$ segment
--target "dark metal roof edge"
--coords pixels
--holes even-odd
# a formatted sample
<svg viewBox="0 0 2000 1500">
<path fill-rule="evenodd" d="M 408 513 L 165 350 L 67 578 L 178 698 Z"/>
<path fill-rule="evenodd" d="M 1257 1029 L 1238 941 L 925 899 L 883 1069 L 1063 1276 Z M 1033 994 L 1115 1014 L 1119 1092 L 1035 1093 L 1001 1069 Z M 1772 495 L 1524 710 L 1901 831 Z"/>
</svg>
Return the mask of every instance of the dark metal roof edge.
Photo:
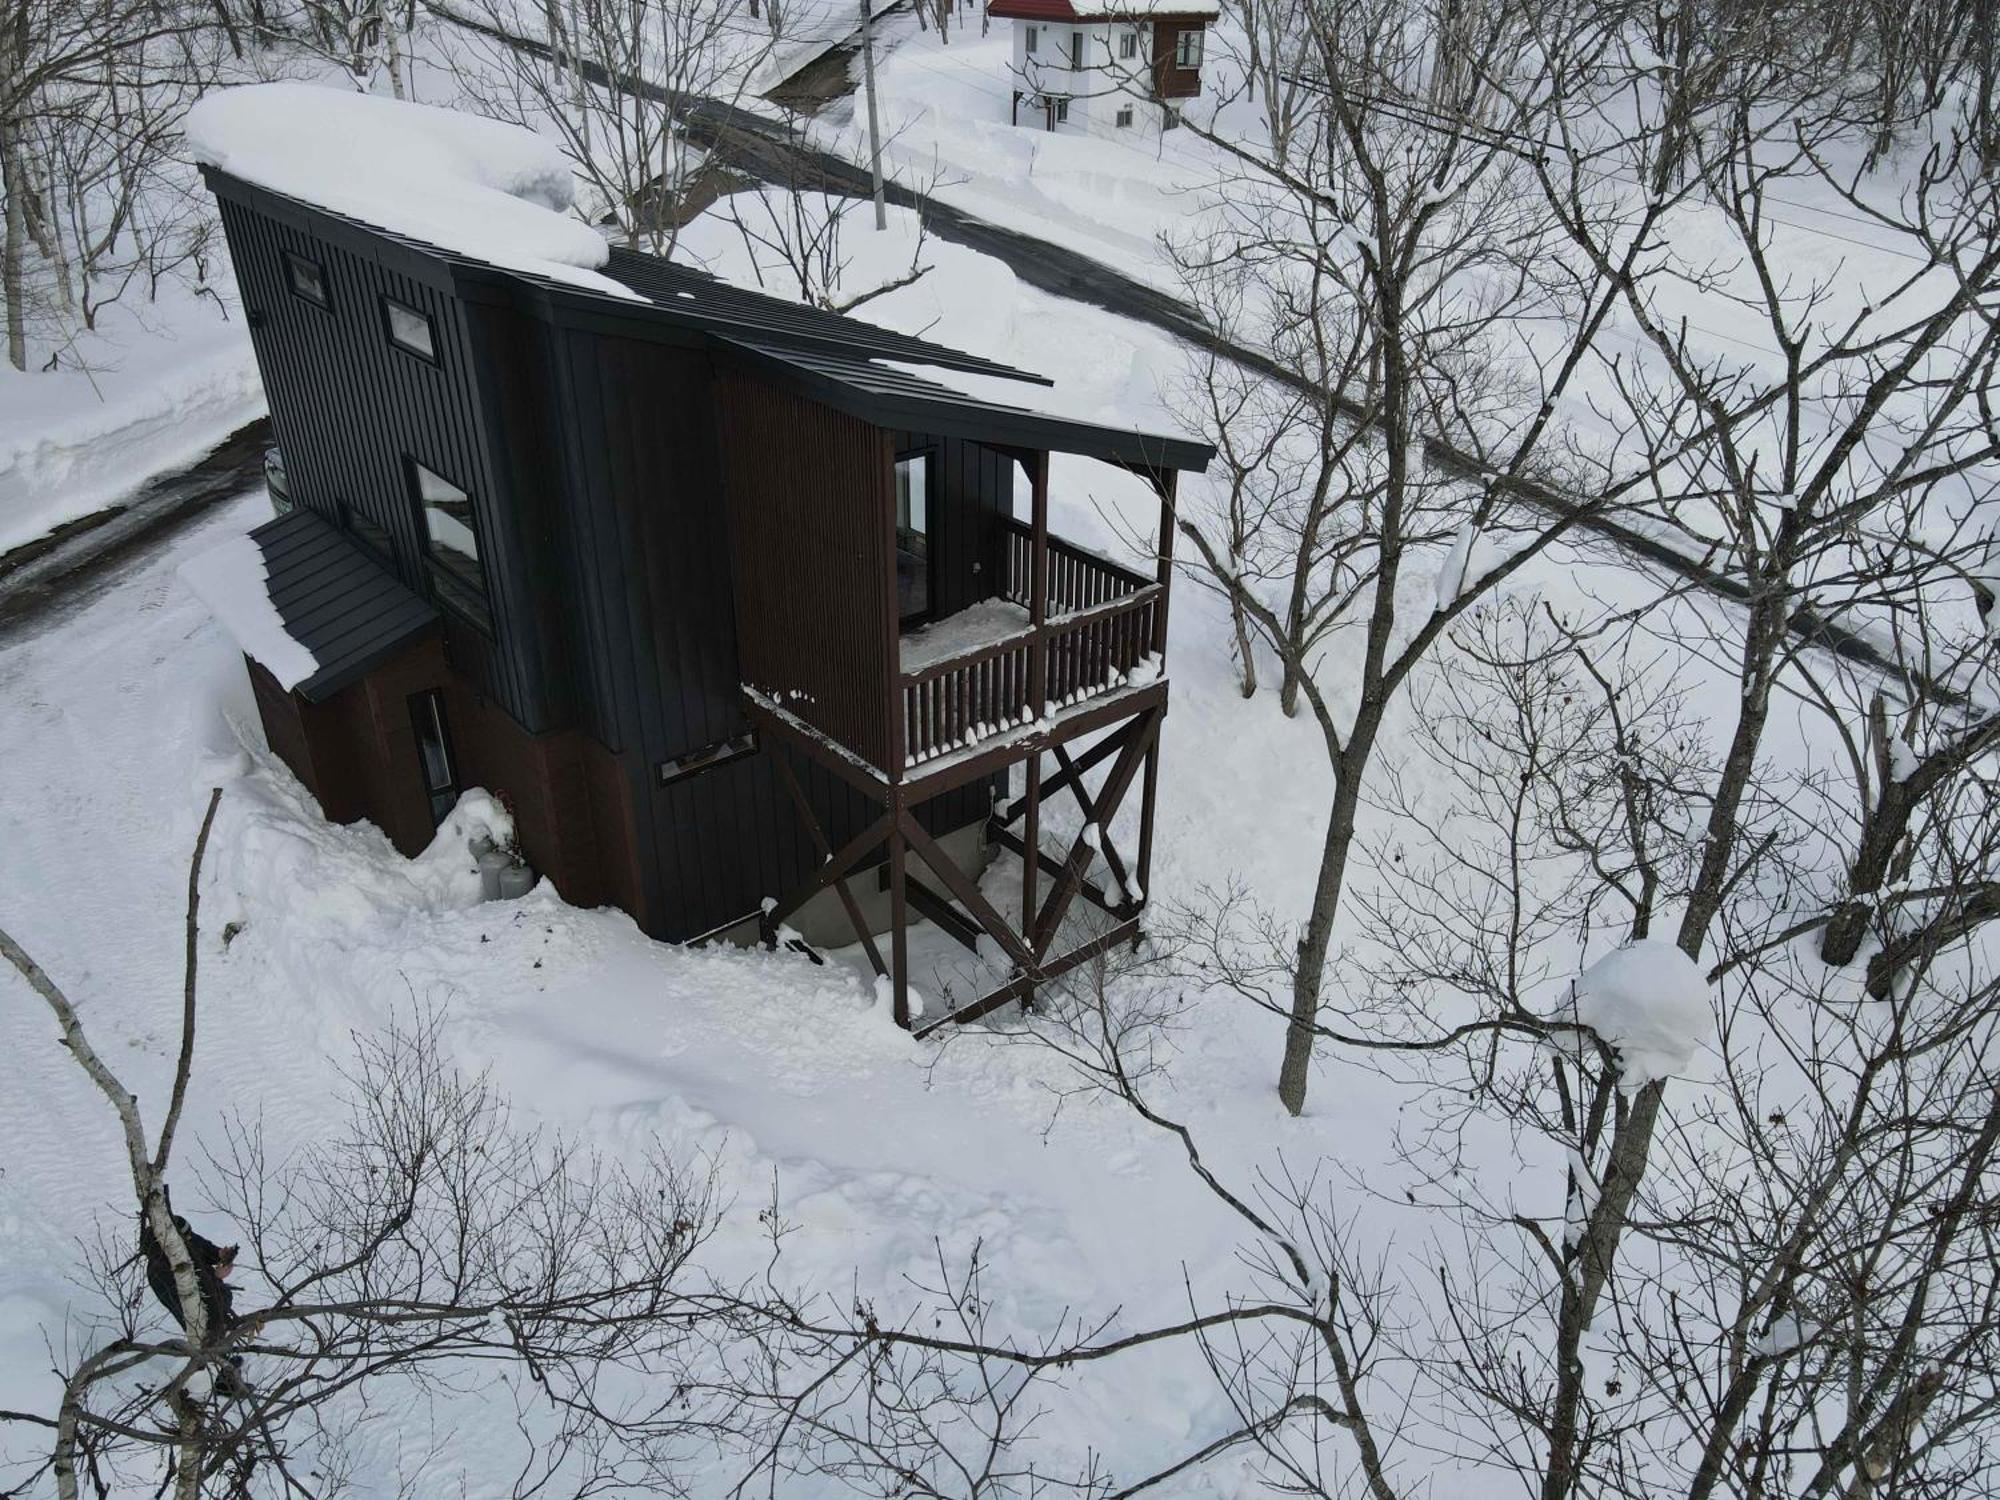
<svg viewBox="0 0 2000 1500">
<path fill-rule="evenodd" d="M 1203 472 L 1214 457 L 1214 447 L 1200 441 L 1077 421 L 989 403 L 937 384 L 934 396 L 871 391 L 784 358 L 782 353 L 718 335 L 717 344 L 745 361 L 763 378 L 775 377 L 785 387 L 881 427 L 945 433 L 992 445 L 1068 452 L 1135 467 Z"/>
</svg>

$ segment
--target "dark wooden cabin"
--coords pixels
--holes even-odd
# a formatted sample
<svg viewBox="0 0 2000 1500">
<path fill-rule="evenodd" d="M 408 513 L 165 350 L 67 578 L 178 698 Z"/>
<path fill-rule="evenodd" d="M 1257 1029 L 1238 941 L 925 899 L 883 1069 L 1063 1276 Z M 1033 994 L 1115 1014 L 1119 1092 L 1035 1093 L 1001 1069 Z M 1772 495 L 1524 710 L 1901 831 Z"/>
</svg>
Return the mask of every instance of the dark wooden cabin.
<svg viewBox="0 0 2000 1500">
<path fill-rule="evenodd" d="M 1206 445 L 1057 418 L 951 389 L 950 373 L 1038 379 L 972 355 L 726 285 L 686 267 L 616 249 L 604 271 L 645 300 L 629 300 L 509 271 L 386 232 L 211 170 L 295 510 L 257 530 L 271 604 L 318 669 L 289 689 L 253 658 L 249 664 L 267 740 L 337 821 L 372 820 L 407 854 L 424 848 L 463 787 L 487 786 L 510 804 L 524 854 L 575 905 L 616 904 L 663 940 L 818 924 L 826 941 L 861 940 L 907 1023 L 905 929 L 914 912 L 970 943 L 987 933 L 1012 962 L 1010 979 L 955 1018 L 987 1011 L 1135 933 L 1149 880 L 1176 471 L 1206 466 Z M 1138 573 L 1049 534 L 1049 452 L 1081 453 L 1143 474 L 1161 496 L 1158 564 Z M 977 875 L 995 847 L 1024 858 L 1022 910 L 1003 915 L 980 894 Z M 1043 803 L 1066 792 L 1091 826 L 1067 848 L 1044 848 Z M 1140 836 L 1128 855 L 1111 846 L 1110 822 L 1136 785 Z M 1088 876 L 1099 848 L 1111 878 Z M 1065 921 L 1081 899 L 1095 920 Z"/>
</svg>

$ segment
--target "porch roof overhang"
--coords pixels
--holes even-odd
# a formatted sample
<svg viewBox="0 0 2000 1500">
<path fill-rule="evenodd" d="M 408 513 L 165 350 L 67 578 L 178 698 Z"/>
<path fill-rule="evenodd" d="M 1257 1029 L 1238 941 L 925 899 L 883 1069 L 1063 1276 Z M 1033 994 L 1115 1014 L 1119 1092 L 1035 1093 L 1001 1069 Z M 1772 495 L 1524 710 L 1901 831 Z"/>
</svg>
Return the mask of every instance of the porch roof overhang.
<svg viewBox="0 0 2000 1500">
<path fill-rule="evenodd" d="M 226 626 L 243 650 L 308 702 L 322 702 L 440 623 L 436 608 L 413 592 L 322 517 L 303 507 L 264 524 L 184 566 L 181 575 Z"/>
<path fill-rule="evenodd" d="M 985 399 L 864 356 L 726 337 L 717 341 L 763 380 L 878 426 L 960 437 L 994 448 L 1072 453 L 1144 472 L 1204 471 L 1214 455 L 1213 446 L 1191 439 L 1078 421 Z"/>
</svg>

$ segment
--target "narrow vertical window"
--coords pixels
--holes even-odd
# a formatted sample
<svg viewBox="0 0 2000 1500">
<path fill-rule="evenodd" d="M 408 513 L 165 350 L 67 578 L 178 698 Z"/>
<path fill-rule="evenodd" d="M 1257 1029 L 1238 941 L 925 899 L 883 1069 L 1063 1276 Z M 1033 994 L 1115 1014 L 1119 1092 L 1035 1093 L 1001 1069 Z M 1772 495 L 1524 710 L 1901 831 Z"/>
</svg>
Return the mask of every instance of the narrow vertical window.
<svg viewBox="0 0 2000 1500">
<path fill-rule="evenodd" d="M 1027 54 L 1032 55 L 1037 51 L 1038 28 L 1034 26 L 1026 26 L 1024 30 L 1024 49 Z"/>
<path fill-rule="evenodd" d="M 906 623 L 925 617 L 930 610 L 930 555 L 928 523 L 930 456 L 926 451 L 898 458 L 895 469 L 897 564 L 897 593 L 900 618 Z"/>
<path fill-rule="evenodd" d="M 411 696 L 409 702 L 418 755 L 418 770 L 434 827 L 441 824 L 456 805 L 459 787 L 446 720 L 443 694 L 433 688 Z"/>
<path fill-rule="evenodd" d="M 1085 35 L 1079 31 L 1073 31 L 1071 35 L 1071 46 L 1070 67 L 1072 71 L 1082 70 L 1085 65 Z"/>
<path fill-rule="evenodd" d="M 1203 32 L 1199 27 L 1178 32 L 1175 49 L 1175 64 L 1177 68 L 1190 70 L 1199 68 L 1202 60 L 1203 44 Z"/>
<path fill-rule="evenodd" d="M 1132 59 L 1137 56 L 1138 48 L 1138 36 L 1136 31 L 1128 29 L 1121 34 L 1120 43 L 1120 59 Z"/>
<path fill-rule="evenodd" d="M 485 579 L 481 563 L 480 544 L 474 507 L 467 492 L 414 459 L 407 462 L 420 513 L 432 580 L 439 597 L 484 630 L 490 628 Z"/>
</svg>

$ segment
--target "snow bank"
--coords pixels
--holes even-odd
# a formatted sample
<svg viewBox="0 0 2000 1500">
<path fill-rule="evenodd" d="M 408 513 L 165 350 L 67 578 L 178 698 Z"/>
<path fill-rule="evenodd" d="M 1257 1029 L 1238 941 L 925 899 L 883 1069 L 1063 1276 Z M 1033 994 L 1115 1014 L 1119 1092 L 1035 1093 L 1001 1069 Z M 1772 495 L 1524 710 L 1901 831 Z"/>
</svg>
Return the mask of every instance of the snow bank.
<svg viewBox="0 0 2000 1500">
<path fill-rule="evenodd" d="M 1589 966 L 1575 982 L 1573 992 L 1576 1019 L 1618 1052 L 1621 1090 L 1629 1094 L 1651 1082 L 1687 1072 L 1697 1049 L 1713 1035 L 1713 1021 L 1706 981 L 1698 965 L 1676 946 L 1663 941 L 1641 940 L 1614 951 Z"/>
<path fill-rule="evenodd" d="M 312 652 L 288 632 L 268 593 L 266 563 L 260 546 L 247 534 L 242 534 L 181 564 L 177 573 L 190 590 L 208 607 L 244 652 L 266 668 L 287 692 L 317 672 L 319 665 Z"/>
<path fill-rule="evenodd" d="M 608 258 L 608 245 L 593 228 L 569 216 L 574 184 L 570 167 L 556 146 L 526 129 L 457 111 L 300 83 L 268 83 L 216 91 L 202 98 L 188 114 L 185 133 L 195 160 L 251 182 L 389 231 L 503 267 L 630 299 L 638 295 L 596 271 Z"/>
</svg>

